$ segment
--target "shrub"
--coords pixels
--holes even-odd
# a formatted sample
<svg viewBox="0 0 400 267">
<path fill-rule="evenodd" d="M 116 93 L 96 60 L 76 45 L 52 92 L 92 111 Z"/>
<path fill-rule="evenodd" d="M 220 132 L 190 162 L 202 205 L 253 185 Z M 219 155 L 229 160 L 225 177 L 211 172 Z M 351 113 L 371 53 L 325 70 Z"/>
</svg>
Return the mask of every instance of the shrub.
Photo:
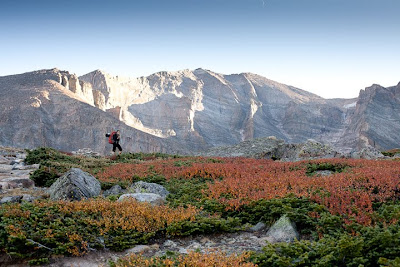
<svg viewBox="0 0 400 267">
<path fill-rule="evenodd" d="M 55 181 L 60 176 L 55 172 L 50 169 L 50 168 L 43 166 L 40 167 L 40 168 L 36 170 L 30 175 L 30 180 L 31 178 L 34 182 L 36 186 L 41 187 L 50 187 Z"/>
<path fill-rule="evenodd" d="M 240 255 L 227 255 L 221 252 L 204 253 L 192 252 L 187 255 L 171 255 L 164 257 L 147 258 L 140 255 L 133 254 L 123 257 L 111 266 L 120 267 L 127 267 L 140 266 L 145 267 L 182 266 L 207 266 L 230 267 L 255 267 L 254 263 L 246 262 L 246 261 L 249 256 L 246 252 Z"/>
<path fill-rule="evenodd" d="M 252 255 L 252 261 L 260 266 L 378 266 L 379 261 L 384 261 L 388 263 L 395 262 L 400 252 L 400 238 L 399 225 L 391 226 L 386 229 L 378 227 L 361 227 L 356 234 L 343 233 L 335 236 L 326 236 L 317 241 L 297 241 L 291 244 L 283 243 L 273 244 L 269 244 L 264 248 L 262 253 Z M 380 259 L 385 257 L 386 260 Z"/>
<path fill-rule="evenodd" d="M 114 202 L 104 199 L 90 199 L 92 200 L 70 202 L 64 201 L 44 201 L 32 203 L 8 204 L 0 206 L 0 248 L 14 258 L 28 258 L 35 259 L 45 258 L 54 254 L 59 255 L 72 255 L 79 256 L 85 254 L 91 248 L 107 248 L 119 251 L 140 243 L 145 243 L 158 232 L 164 232 L 169 225 L 180 221 L 193 220 L 197 211 L 194 207 L 182 208 L 170 208 L 166 206 L 152 206 L 147 203 L 141 203 L 131 200 L 120 202 Z"/>
</svg>

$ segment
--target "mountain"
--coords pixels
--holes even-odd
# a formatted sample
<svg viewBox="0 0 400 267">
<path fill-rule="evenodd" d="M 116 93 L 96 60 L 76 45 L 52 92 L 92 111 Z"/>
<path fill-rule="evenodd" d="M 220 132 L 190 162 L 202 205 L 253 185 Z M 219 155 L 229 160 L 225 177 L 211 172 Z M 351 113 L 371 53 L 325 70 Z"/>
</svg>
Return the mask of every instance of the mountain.
<svg viewBox="0 0 400 267">
<path fill-rule="evenodd" d="M 51 69 L 0 77 L 0 144 L 21 147 L 49 146 L 68 151 L 86 147 L 102 153 L 108 152 L 111 148 L 103 134 L 117 128 L 121 130 L 123 138 L 122 146 L 128 151 L 180 153 L 191 153 L 218 146 L 231 145 L 254 138 L 272 136 L 293 143 L 299 143 L 311 138 L 324 143 L 328 143 L 343 151 L 358 149 L 368 144 L 384 150 L 397 147 L 400 141 L 398 136 L 400 99 L 400 85 L 387 88 L 375 85 L 361 91 L 357 99 L 325 99 L 303 90 L 276 82 L 255 74 L 247 73 L 224 75 L 203 69 L 156 73 L 147 77 L 129 77 L 113 76 L 98 70 L 79 77 L 66 71 Z"/>
</svg>

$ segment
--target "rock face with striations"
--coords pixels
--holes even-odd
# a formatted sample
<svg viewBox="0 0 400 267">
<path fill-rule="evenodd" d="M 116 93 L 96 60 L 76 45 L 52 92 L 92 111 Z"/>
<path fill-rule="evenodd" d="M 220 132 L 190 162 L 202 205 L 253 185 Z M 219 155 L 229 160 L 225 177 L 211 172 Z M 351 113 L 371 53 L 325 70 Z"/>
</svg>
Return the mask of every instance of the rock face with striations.
<svg viewBox="0 0 400 267">
<path fill-rule="evenodd" d="M 68 72 L 54 69 L 0 77 L 0 145 L 31 148 L 39 146 L 48 146 L 67 151 L 75 151 L 83 147 L 89 148 L 94 152 L 106 153 L 112 150 L 103 134 L 119 128 L 122 134 L 122 145 L 125 151 L 161 152 L 186 154 L 219 146 L 233 145 L 243 141 L 269 136 L 274 136 L 289 143 L 303 143 L 309 139 L 329 144 L 344 152 L 359 150 L 368 145 L 380 149 L 397 148 L 400 141 L 399 133 L 400 85 L 387 88 L 376 85 L 361 91 L 359 97 L 354 99 L 325 99 L 300 89 L 282 84 L 251 73 L 224 75 L 203 69 L 163 72 L 140 78 L 113 76 L 101 71 L 95 71 L 79 77 Z"/>
<path fill-rule="evenodd" d="M 4 77 L 0 77 L 0 145 L 13 147 L 32 148 L 43 146 L 51 147 L 65 151 L 76 151 L 83 148 L 89 148 L 93 151 L 103 154 L 110 153 L 112 148 L 104 134 L 114 129 L 119 129 L 123 135 L 122 145 L 125 151 L 161 152 L 168 152 L 172 153 L 185 152 L 180 149 L 182 146 L 174 140 L 164 140 L 131 127 L 95 106 L 90 97 L 84 98 L 80 94 L 70 91 L 69 73 L 60 71 L 56 69 L 51 69 Z M 91 88 L 91 84 L 80 81 L 87 88 Z M 94 90 L 93 96 L 97 95 Z"/>
</svg>

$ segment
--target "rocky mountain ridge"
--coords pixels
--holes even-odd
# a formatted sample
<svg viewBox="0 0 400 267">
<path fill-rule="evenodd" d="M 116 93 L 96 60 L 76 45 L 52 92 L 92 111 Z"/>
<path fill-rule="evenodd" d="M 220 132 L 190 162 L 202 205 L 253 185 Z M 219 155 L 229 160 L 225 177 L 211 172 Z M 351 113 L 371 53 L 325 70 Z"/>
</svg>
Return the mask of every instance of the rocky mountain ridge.
<svg viewBox="0 0 400 267">
<path fill-rule="evenodd" d="M 0 77 L 1 113 L 0 145 L 26 147 L 50 146 L 63 150 L 70 151 L 85 147 L 101 153 L 110 151 L 103 134 L 119 127 L 123 134 L 123 146 L 128 151 L 182 153 L 187 154 L 220 146 L 233 145 L 243 141 L 269 136 L 275 136 L 290 143 L 299 143 L 312 139 L 328 144 L 345 153 L 363 148 L 368 145 L 381 149 L 397 148 L 400 141 L 397 131 L 400 127 L 399 109 L 400 105 L 400 85 L 387 88 L 375 85 L 361 91 L 357 99 L 325 99 L 295 87 L 284 85 L 255 74 L 247 73 L 224 75 L 203 69 L 162 72 L 139 78 L 114 76 L 98 70 L 79 77 L 66 71 L 51 69 L 9 76 Z"/>
</svg>

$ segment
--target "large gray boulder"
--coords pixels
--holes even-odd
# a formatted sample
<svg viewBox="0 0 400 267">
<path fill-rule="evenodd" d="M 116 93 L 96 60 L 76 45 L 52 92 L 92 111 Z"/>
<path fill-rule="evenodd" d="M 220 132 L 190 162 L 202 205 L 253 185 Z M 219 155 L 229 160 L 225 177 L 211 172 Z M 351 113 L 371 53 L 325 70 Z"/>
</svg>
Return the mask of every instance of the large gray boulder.
<svg viewBox="0 0 400 267">
<path fill-rule="evenodd" d="M 284 215 L 268 230 L 266 240 L 272 243 L 285 242 L 289 243 L 294 241 L 295 239 L 299 240 L 299 234 L 296 229 L 295 224 L 291 222 L 289 218 L 285 215 Z"/>
<path fill-rule="evenodd" d="M 135 193 L 151 193 L 160 195 L 162 198 L 166 199 L 169 193 L 164 187 L 158 184 L 154 183 L 149 183 L 141 181 L 137 181 L 139 182 L 136 182 L 130 186 L 129 191 Z"/>
<path fill-rule="evenodd" d="M 101 190 L 101 186 L 99 181 L 94 177 L 88 173 L 81 170 L 77 168 L 72 168 L 66 173 L 55 181 L 48 191 L 51 200 L 79 200 L 94 197 L 99 195 Z"/>
<path fill-rule="evenodd" d="M 130 198 L 134 198 L 136 201 L 141 202 L 147 202 L 153 205 L 161 205 L 163 204 L 165 199 L 159 195 L 158 194 L 150 193 L 135 193 L 131 194 L 124 194 L 119 197 L 118 201 L 121 201 L 126 200 Z"/>
</svg>

